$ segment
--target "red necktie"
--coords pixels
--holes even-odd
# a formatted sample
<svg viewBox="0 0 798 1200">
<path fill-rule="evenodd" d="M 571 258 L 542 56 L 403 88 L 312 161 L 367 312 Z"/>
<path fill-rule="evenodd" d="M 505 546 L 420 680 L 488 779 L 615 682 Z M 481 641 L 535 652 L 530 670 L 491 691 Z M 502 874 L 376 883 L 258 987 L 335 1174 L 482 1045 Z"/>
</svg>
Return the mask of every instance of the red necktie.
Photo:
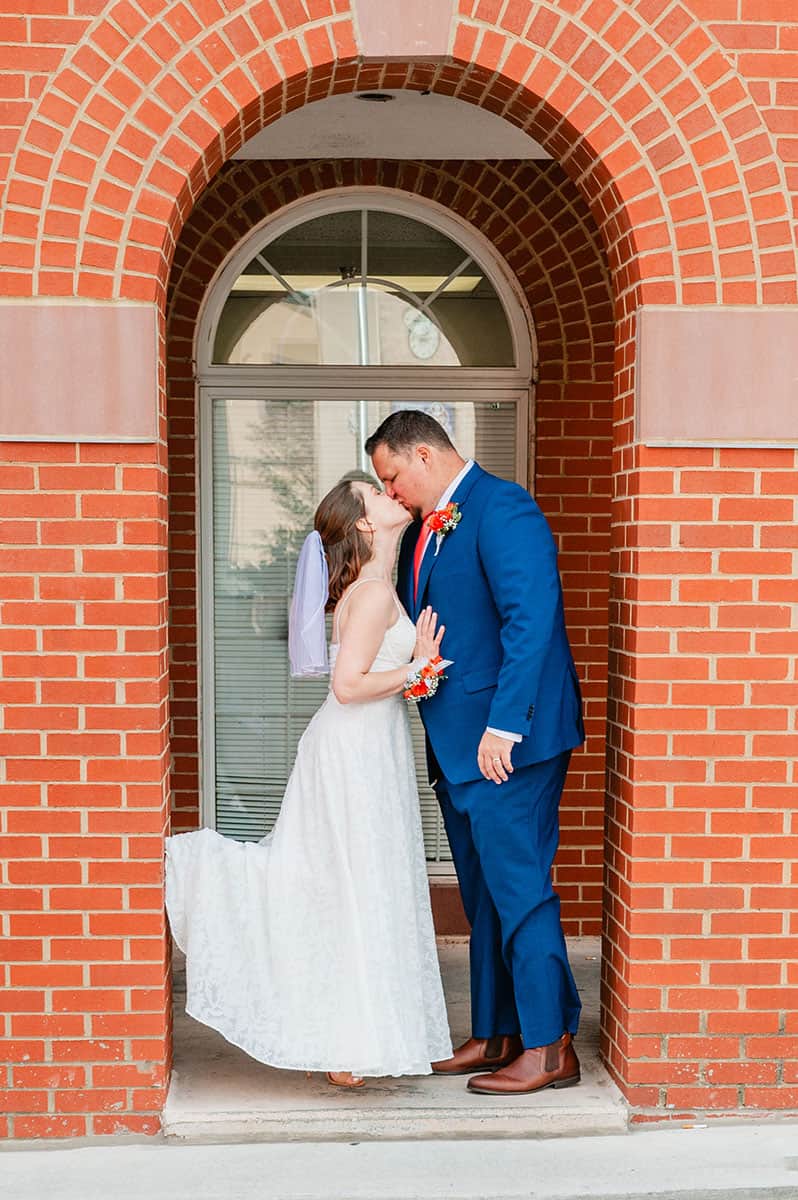
<svg viewBox="0 0 798 1200">
<path fill-rule="evenodd" d="M 422 520 L 422 524 L 415 547 L 413 563 L 414 581 L 414 602 L 417 596 L 420 567 L 431 532 L 427 523 L 428 518 L 431 514 L 427 513 Z"/>
</svg>

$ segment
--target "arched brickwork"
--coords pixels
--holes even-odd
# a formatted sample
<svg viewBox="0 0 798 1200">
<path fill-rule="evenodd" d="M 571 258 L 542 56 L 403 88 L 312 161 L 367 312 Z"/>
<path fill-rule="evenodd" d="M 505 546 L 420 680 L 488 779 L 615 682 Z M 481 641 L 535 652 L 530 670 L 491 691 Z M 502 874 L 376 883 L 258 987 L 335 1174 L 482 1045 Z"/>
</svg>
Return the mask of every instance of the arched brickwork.
<svg viewBox="0 0 798 1200">
<path fill-rule="evenodd" d="M 639 279 L 645 301 L 778 301 L 795 299 L 795 255 L 784 198 L 776 191 L 784 180 L 767 128 L 745 87 L 707 29 L 681 3 L 662 8 L 651 0 L 632 9 L 618 0 L 584 0 L 566 13 L 556 4 L 506 6 L 474 0 L 460 13 L 450 62 L 439 65 L 359 63 L 350 13 L 332 14 L 326 0 L 308 0 L 306 7 L 256 4 L 228 12 L 214 5 L 167 4 L 151 16 L 121 0 L 99 16 L 38 100 L 14 158 L 6 194 L 6 290 L 11 294 L 162 299 L 179 231 L 203 189 L 244 140 L 284 112 L 334 92 L 382 87 L 428 87 L 491 109 L 536 137 L 579 185 L 602 232 L 619 297 Z M 58 231 L 56 242 L 39 223 L 45 211 Z"/>
<path fill-rule="evenodd" d="M 450 55 L 434 63 L 359 62 L 350 13 L 321 0 L 258 0 L 227 12 L 213 0 L 179 0 L 151 14 L 128 0 L 115 0 L 90 21 L 66 21 L 28 70 L 20 141 L 7 165 L 0 284 L 4 295 L 155 301 L 165 316 L 167 281 L 183 227 L 225 160 L 251 135 L 284 112 L 336 92 L 378 87 L 431 88 L 489 108 L 532 133 L 559 160 L 593 214 L 612 276 L 615 307 L 614 518 L 610 608 L 612 688 L 609 707 L 604 1054 L 631 1103 L 660 1117 L 704 1109 L 798 1107 L 795 932 L 796 784 L 795 584 L 791 573 L 798 466 L 793 449 L 647 448 L 632 444 L 635 311 L 640 302 L 796 304 L 795 253 L 787 199 L 796 189 L 794 65 L 789 47 L 797 27 L 780 0 L 751 3 L 762 23 L 717 22 L 709 0 L 674 2 L 463 0 Z M 7 877 L 22 908 L 8 919 L 16 944 L 3 978 L 23 1011 L 6 1016 L 12 1042 L 6 1076 L 15 1137 L 156 1130 L 169 1068 L 168 987 L 161 879 L 165 800 L 165 446 L 4 445 L 6 490 L 14 489 L 6 597 L 3 612 L 15 649 L 4 697 L 14 715 L 4 734 L 4 829 L 15 845 Z M 84 555 L 89 531 L 103 549 L 90 570 Z M 778 53 L 738 53 L 740 46 L 777 45 Z M 84 678 L 86 646 L 98 676 Z M 41 656 L 67 646 L 58 664 Z"/>
<path fill-rule="evenodd" d="M 558 538 L 569 631 L 585 693 L 588 742 L 573 760 L 562 815 L 562 839 L 557 878 L 568 933 L 599 933 L 602 913 L 604 766 L 606 734 L 606 659 L 612 423 L 613 322 L 610 282 L 594 223 L 576 188 L 556 163 L 318 162 L 306 163 L 232 163 L 223 168 L 191 214 L 177 246 L 170 285 L 167 349 L 171 545 L 173 828 L 193 828 L 198 822 L 196 580 L 196 445 L 193 343 L 200 304 L 214 275 L 233 249 L 265 216 L 297 198 L 336 188 L 368 185 L 395 188 L 437 201 L 481 230 L 516 270 L 534 318 L 539 354 L 539 383 L 536 391 L 535 492 Z"/>
</svg>

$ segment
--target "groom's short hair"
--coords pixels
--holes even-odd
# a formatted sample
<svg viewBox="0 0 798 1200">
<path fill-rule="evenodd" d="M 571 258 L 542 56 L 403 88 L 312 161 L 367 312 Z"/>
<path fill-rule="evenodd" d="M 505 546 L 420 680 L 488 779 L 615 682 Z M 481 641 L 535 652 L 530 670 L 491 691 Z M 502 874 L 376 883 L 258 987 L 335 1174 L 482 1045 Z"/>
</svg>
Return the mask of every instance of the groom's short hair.
<svg viewBox="0 0 798 1200">
<path fill-rule="evenodd" d="M 439 422 L 423 411 L 404 409 L 395 412 L 388 416 L 365 442 L 365 451 L 371 457 L 380 445 L 384 445 L 393 453 L 405 453 L 420 444 L 431 445 L 447 450 L 455 449 L 445 430 Z"/>
</svg>

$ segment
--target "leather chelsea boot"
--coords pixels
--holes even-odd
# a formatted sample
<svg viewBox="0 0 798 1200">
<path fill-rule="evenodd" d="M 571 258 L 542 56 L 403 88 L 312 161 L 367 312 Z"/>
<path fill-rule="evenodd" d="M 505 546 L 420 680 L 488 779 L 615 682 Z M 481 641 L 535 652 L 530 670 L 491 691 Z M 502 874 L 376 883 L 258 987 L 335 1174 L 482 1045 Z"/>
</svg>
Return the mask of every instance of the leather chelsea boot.
<svg viewBox="0 0 798 1200">
<path fill-rule="evenodd" d="M 512 1062 L 523 1050 L 520 1035 L 497 1035 L 487 1039 L 472 1038 L 456 1049 L 452 1058 L 431 1064 L 433 1073 L 441 1075 L 453 1075 L 470 1074 L 475 1071 L 494 1071 Z"/>
<path fill-rule="evenodd" d="M 559 1040 L 548 1045 L 524 1050 L 513 1062 L 492 1074 L 479 1075 L 470 1079 L 467 1086 L 469 1091 L 492 1095 L 514 1095 L 531 1093 L 548 1088 L 562 1088 L 577 1085 L 581 1077 L 579 1061 L 573 1047 L 571 1034 L 566 1032 Z"/>
</svg>

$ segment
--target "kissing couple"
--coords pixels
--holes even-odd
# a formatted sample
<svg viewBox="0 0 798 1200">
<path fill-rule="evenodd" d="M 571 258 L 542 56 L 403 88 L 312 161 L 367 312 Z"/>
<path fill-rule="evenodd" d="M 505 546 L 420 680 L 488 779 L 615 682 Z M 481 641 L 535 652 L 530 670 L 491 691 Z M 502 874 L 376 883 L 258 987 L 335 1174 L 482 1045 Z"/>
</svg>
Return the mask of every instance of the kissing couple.
<svg viewBox="0 0 798 1200">
<path fill-rule="evenodd" d="M 463 460 L 439 423 L 422 412 L 405 410 L 390 415 L 365 444 L 384 491 L 362 479 L 343 479 L 320 503 L 298 564 L 288 629 L 293 675 L 330 674 L 330 690 L 301 738 L 276 825 L 262 842 L 241 843 L 205 829 L 166 838 L 166 901 L 173 937 L 186 956 L 187 1012 L 260 1061 L 280 1068 L 325 1071 L 331 1085 L 361 1087 L 368 1077 L 428 1074 L 469 1075 L 468 1090 L 500 1097 L 578 1083 L 581 1069 L 572 1044 L 581 1006 L 567 957 L 551 870 L 558 840 L 558 809 L 571 751 L 584 740 L 579 686 L 565 629 L 555 543 L 542 512 L 524 489 Z M 472 1037 L 452 1050 L 435 942 L 406 699 L 417 702 L 425 728 L 429 776 L 440 804 L 470 927 Z M 328 654 L 324 617 L 331 610 L 334 619 Z M 392 582 L 398 550 L 398 585 Z"/>
</svg>

